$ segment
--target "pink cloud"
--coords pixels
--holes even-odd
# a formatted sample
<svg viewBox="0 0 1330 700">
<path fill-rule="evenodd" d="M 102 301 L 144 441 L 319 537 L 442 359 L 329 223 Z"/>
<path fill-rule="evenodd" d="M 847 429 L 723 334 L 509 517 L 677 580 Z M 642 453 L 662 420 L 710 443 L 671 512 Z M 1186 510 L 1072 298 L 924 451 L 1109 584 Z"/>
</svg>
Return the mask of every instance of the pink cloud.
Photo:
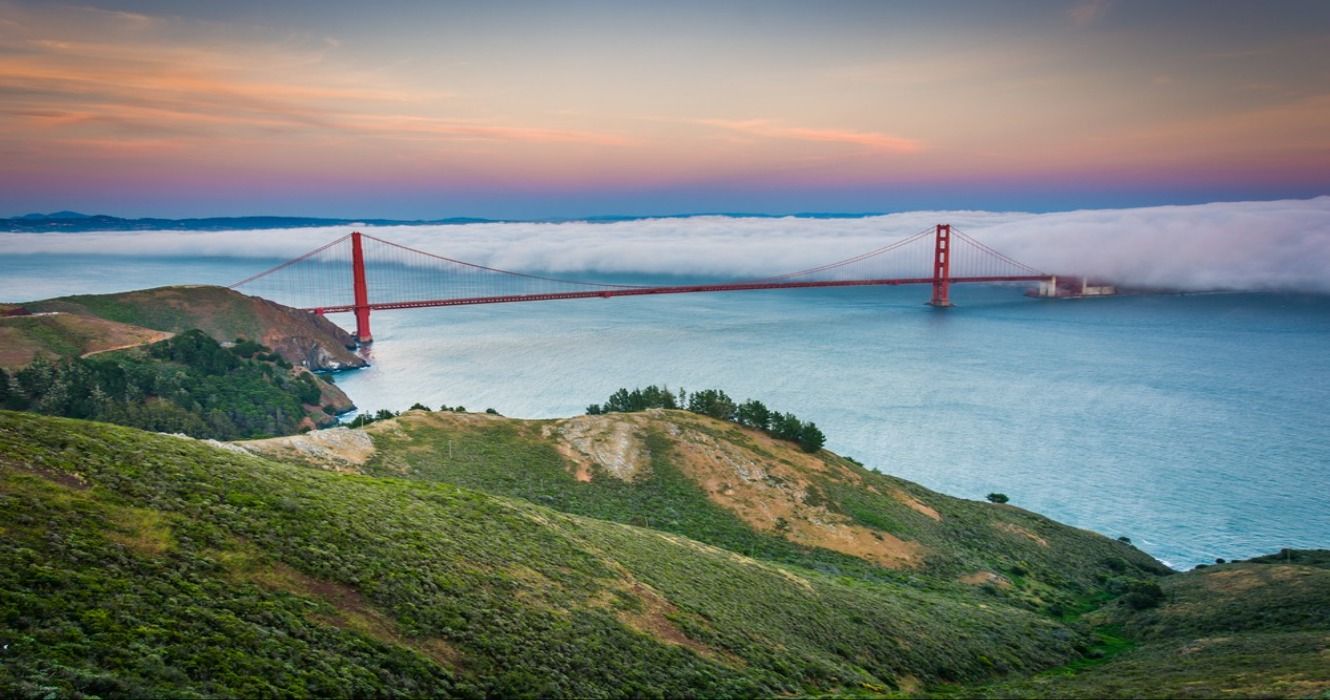
<svg viewBox="0 0 1330 700">
<path fill-rule="evenodd" d="M 740 120 L 706 119 L 698 122 L 702 124 L 759 137 L 768 138 L 820 142 L 842 143 L 868 147 L 876 150 L 900 153 L 914 153 L 923 150 L 922 144 L 917 140 L 875 132 L 866 132 L 846 130 L 783 126 L 764 119 Z"/>
</svg>

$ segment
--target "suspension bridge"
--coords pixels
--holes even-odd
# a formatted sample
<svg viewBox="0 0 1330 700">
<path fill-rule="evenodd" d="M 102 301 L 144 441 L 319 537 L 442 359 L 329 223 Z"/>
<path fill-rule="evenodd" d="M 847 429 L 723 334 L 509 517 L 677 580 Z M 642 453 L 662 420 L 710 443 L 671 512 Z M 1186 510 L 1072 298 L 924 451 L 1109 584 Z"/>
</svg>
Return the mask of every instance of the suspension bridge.
<svg viewBox="0 0 1330 700">
<path fill-rule="evenodd" d="M 939 224 L 862 254 L 773 277 L 719 283 L 661 286 L 619 284 L 567 279 L 506 270 L 458 260 L 355 231 L 311 251 L 234 284 L 229 288 L 288 303 L 318 314 L 355 313 L 355 336 L 362 345 L 372 342 L 370 316 L 372 311 L 484 304 L 714 292 L 829 287 L 931 285 L 931 306 L 951 307 L 950 288 L 952 284 L 1039 282 L 1041 295 L 1057 295 L 1057 277 L 1010 258 L 949 224 Z"/>
</svg>

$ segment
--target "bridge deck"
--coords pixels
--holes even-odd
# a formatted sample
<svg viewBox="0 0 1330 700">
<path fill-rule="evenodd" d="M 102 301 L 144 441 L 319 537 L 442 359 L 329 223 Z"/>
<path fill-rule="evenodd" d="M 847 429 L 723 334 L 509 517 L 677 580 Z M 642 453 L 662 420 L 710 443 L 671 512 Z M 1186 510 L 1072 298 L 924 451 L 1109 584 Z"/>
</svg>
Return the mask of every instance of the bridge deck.
<svg viewBox="0 0 1330 700">
<path fill-rule="evenodd" d="M 566 299 L 599 298 L 707 292 L 743 291 L 775 289 L 868 286 L 895 286 L 934 283 L 933 277 L 784 282 L 766 282 L 665 286 L 535 294 L 525 294 L 377 303 L 368 304 L 369 308 L 375 310 L 406 309 L 483 304 L 543 301 Z M 1051 279 L 1050 275 L 1021 275 L 1013 276 L 949 277 L 950 284 L 967 283 L 1035 282 Z M 353 304 L 310 308 L 305 310 L 327 313 L 352 312 L 357 308 Z"/>
</svg>

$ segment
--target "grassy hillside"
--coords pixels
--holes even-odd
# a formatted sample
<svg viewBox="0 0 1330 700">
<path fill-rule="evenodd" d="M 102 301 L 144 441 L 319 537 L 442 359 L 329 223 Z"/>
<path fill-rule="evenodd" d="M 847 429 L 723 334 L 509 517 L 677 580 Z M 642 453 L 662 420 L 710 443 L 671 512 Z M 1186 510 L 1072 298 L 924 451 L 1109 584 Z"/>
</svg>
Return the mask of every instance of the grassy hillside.
<svg viewBox="0 0 1330 700">
<path fill-rule="evenodd" d="M 26 366 L 39 357 L 51 360 L 75 357 L 158 341 L 169 337 L 171 333 L 89 316 L 61 313 L 0 317 L 0 368 L 14 369 Z"/>
<path fill-rule="evenodd" d="M 350 335 L 327 319 L 256 297 L 250 297 L 222 287 L 202 286 L 175 286 L 112 294 L 71 296 L 23 304 L 32 312 L 59 311 L 174 333 L 192 329 L 201 329 L 222 343 L 242 337 L 270 346 L 293 364 L 314 369 L 335 369 L 364 366 L 364 360 L 347 348 L 355 345 Z"/>
<path fill-rule="evenodd" d="M 1099 628 L 1106 657 L 1097 661 L 1081 661 L 1025 680 L 963 690 L 962 696 L 1011 697 L 1285 697 L 1330 698 L 1330 571 L 1323 567 L 1330 551 L 1304 553 L 1323 564 L 1237 563 L 1199 569 L 1161 581 L 1166 603 L 1156 608 L 1137 610 L 1125 605 L 1111 605 L 1089 617 Z"/>
<path fill-rule="evenodd" d="M 276 463 L 186 440 L 93 423 L 0 411 L 0 643 L 8 645 L 0 672 L 0 695 L 45 695 L 51 692 L 130 695 L 327 694 L 516 694 L 713 696 L 885 691 L 1029 672 L 1067 662 L 1083 640 L 1076 630 L 965 585 L 847 578 L 757 560 L 664 532 L 562 513 L 519 499 L 494 496 L 448 484 L 348 475 Z"/>
<path fill-rule="evenodd" d="M 491 415 L 415 411 L 369 427 L 366 440 L 356 440 L 342 431 L 246 444 L 253 450 L 334 469 L 449 483 L 533 502 L 571 513 L 664 530 L 754 557 L 867 580 L 918 580 L 958 582 L 981 591 L 989 598 L 1062 616 L 1109 597 L 1114 585 L 1131 579 L 1169 573 L 1165 567 L 1130 545 L 1070 527 L 1016 507 L 956 499 L 865 468 L 824 450 L 814 455 L 760 432 L 684 411 L 659 411 L 525 422 Z"/>
</svg>

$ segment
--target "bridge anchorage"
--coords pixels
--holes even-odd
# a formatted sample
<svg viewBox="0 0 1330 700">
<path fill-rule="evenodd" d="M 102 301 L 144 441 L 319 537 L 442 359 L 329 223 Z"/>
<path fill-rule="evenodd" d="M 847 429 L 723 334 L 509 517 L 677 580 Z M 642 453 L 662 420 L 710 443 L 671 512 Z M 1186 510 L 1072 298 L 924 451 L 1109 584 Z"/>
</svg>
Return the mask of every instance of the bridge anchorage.
<svg viewBox="0 0 1330 700">
<path fill-rule="evenodd" d="M 1038 282 L 1031 295 L 1053 297 L 1111 295 L 1112 287 L 1090 285 L 1085 279 L 1049 274 L 1004 255 L 949 224 L 939 224 L 865 253 L 782 275 L 734 282 L 662 286 L 616 284 L 566 279 L 504 270 L 459 260 L 416 249 L 356 231 L 230 286 L 316 313 L 354 313 L 356 342 L 366 346 L 372 342 L 371 311 L 570 299 L 817 287 L 931 285 L 930 305 L 939 308 L 951 307 L 950 290 L 952 284 Z M 1071 282 L 1080 279 L 1079 289 Z"/>
</svg>

